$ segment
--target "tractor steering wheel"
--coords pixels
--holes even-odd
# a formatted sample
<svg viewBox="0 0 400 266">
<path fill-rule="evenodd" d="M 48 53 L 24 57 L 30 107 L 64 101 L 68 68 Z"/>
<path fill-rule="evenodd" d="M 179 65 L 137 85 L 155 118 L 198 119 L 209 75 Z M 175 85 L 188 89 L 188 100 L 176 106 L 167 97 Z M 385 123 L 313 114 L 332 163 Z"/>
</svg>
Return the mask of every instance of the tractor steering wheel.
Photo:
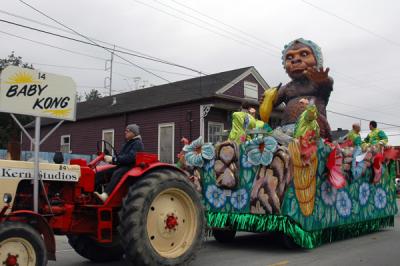
<svg viewBox="0 0 400 266">
<path fill-rule="evenodd" d="M 107 141 L 103 140 L 100 141 L 97 141 L 96 145 L 97 149 L 97 153 L 99 154 L 103 152 L 105 153 L 105 155 L 111 155 L 109 151 L 110 150 L 105 149 L 105 144 L 104 147 L 104 151 L 101 150 L 100 147 L 100 143 L 108 144 L 111 148 L 113 151 L 115 155 L 115 156 L 119 156 L 118 155 L 115 149 L 112 144 Z"/>
<path fill-rule="evenodd" d="M 107 155 L 110 155 L 110 153 L 108 150 L 102 151 L 101 151 L 100 147 L 100 143 L 104 143 L 109 145 L 112 149 L 115 155 L 118 155 L 114 147 L 108 142 L 104 140 L 100 140 L 102 141 L 97 141 L 96 145 L 97 149 L 97 152 L 98 156 L 89 163 L 88 166 L 93 169 L 96 169 L 97 164 L 101 161 L 105 159 L 103 158 Z"/>
</svg>

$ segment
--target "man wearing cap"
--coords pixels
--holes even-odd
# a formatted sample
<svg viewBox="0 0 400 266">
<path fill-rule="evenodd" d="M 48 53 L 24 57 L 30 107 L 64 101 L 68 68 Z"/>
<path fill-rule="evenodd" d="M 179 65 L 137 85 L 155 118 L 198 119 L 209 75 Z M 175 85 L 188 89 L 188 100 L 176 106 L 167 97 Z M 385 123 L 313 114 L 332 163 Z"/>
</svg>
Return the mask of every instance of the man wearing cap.
<svg viewBox="0 0 400 266">
<path fill-rule="evenodd" d="M 139 126 L 135 124 L 129 124 L 125 130 L 125 136 L 126 142 L 117 156 L 112 156 L 106 155 L 103 160 L 116 165 L 116 167 L 100 172 L 96 173 L 96 180 L 95 187 L 97 188 L 100 184 L 104 183 L 107 177 L 111 176 L 111 180 L 106 186 L 102 194 L 95 192 L 96 195 L 104 202 L 112 192 L 118 183 L 120 179 L 126 172 L 132 168 L 135 164 L 136 153 L 145 150 L 141 139 Z"/>
</svg>

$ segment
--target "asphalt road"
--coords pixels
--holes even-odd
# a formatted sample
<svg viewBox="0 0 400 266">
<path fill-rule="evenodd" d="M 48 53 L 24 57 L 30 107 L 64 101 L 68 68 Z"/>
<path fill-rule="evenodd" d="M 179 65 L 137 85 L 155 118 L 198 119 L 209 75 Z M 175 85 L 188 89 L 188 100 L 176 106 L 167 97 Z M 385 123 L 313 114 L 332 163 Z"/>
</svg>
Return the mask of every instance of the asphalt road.
<svg viewBox="0 0 400 266">
<path fill-rule="evenodd" d="M 327 244 L 312 250 L 289 250 L 285 249 L 276 235 L 270 234 L 240 234 L 233 243 L 227 244 L 220 244 L 210 237 L 205 243 L 198 255 L 196 259 L 191 265 L 196 266 L 211 265 L 226 266 L 273 266 L 296 265 L 320 265 L 329 266 L 338 265 L 342 266 L 351 265 L 391 266 L 400 265 L 400 217 L 398 214 L 395 219 L 395 227 L 385 229 L 379 232 L 359 237 Z M 49 262 L 49 266 L 68 266 L 72 265 L 77 266 L 104 266 L 104 264 L 93 263 L 78 255 L 69 245 L 65 237 L 57 237 L 57 262 Z M 105 264 L 113 266 L 126 265 L 123 261 Z"/>
</svg>

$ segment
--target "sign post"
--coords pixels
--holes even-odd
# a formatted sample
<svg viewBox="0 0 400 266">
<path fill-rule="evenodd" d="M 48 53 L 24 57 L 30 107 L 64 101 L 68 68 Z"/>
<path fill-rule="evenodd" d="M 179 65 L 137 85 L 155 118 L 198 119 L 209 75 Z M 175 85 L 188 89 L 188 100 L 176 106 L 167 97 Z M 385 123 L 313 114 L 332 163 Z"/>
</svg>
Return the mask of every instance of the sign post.
<svg viewBox="0 0 400 266">
<path fill-rule="evenodd" d="M 42 72 L 37 70 L 33 70 L 14 66 L 9 66 L 1 72 L 0 79 L 0 112 L 6 112 L 10 114 L 30 140 L 34 142 L 34 165 L 33 198 L 34 196 L 33 207 L 34 211 L 38 213 L 39 183 L 40 178 L 39 157 L 40 145 L 43 141 L 40 140 L 40 125 L 41 117 L 53 118 L 61 120 L 54 129 L 58 127 L 64 120 L 76 121 L 76 86 L 73 80 L 69 77 Z M 35 135 L 33 140 L 13 114 L 17 114 L 30 115 L 35 117 Z M 44 138 L 47 138 L 53 130 Z"/>
</svg>

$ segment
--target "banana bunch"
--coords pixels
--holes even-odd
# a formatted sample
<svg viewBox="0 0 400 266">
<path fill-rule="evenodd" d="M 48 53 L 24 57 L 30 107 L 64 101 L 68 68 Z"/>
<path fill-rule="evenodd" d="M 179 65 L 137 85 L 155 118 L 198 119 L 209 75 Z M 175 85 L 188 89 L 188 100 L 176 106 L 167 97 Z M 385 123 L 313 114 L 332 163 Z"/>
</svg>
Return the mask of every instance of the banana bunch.
<svg viewBox="0 0 400 266">
<path fill-rule="evenodd" d="M 280 84 L 276 87 L 270 88 L 264 91 L 263 100 L 261 104 L 260 103 L 259 111 L 261 119 L 263 122 L 268 123 L 272 110 L 274 103 L 276 100 L 279 88 L 280 88 L 281 84 Z"/>
</svg>

